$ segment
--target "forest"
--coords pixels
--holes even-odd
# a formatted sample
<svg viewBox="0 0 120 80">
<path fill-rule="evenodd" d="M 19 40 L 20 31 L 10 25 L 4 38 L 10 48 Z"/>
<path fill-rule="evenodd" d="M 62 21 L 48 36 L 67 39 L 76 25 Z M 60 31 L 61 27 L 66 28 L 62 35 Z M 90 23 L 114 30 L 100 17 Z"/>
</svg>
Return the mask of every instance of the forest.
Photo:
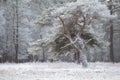
<svg viewBox="0 0 120 80">
<path fill-rule="evenodd" d="M 118 0 L 91 0 L 93 1 L 87 0 L 83 1 L 81 0 L 75 1 L 77 0 L 0 0 L 0 61 L 1 63 L 8 62 L 15 62 L 17 63 L 22 62 L 26 62 L 41 61 L 39 62 L 48 61 L 57 61 L 78 62 L 78 63 L 84 59 L 81 58 L 83 58 L 87 61 L 93 62 L 97 61 L 110 62 L 119 62 L 120 60 L 120 35 L 119 37 L 120 31 L 120 14 L 119 16 L 120 10 L 120 1 Z"/>
<path fill-rule="evenodd" d="M 95 79 L 102 80 L 120 80 L 120 63 L 119 65 L 120 59 L 120 0 L 0 0 L 0 80 L 57 80 L 97 80 Z"/>
</svg>

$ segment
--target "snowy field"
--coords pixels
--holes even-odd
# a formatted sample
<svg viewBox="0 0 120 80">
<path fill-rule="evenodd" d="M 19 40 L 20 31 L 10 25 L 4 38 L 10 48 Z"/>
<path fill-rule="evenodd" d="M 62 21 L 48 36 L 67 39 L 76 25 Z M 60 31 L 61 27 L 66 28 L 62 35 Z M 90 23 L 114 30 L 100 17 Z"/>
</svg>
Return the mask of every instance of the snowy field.
<svg viewBox="0 0 120 80">
<path fill-rule="evenodd" d="M 80 65 L 73 63 L 64 63 L 58 62 L 60 63 L 28 63 L 14 64 L 10 64 L 8 63 L 4 64 L 0 64 L 0 80 L 120 80 L 120 63 L 113 64 L 111 63 L 98 63 L 100 62 L 94 63 L 89 63 L 89 67 L 86 69 L 87 68 L 82 68 L 81 65 Z"/>
</svg>

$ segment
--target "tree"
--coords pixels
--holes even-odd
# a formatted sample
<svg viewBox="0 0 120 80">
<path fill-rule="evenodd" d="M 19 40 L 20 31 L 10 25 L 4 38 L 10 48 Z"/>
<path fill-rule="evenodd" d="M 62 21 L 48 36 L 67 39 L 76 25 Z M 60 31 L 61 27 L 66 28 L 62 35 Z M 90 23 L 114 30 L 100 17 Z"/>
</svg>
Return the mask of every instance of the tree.
<svg viewBox="0 0 120 80">
<path fill-rule="evenodd" d="M 5 43 L 4 44 L 5 46 L 3 50 L 5 50 L 4 53 L 4 58 L 5 58 L 4 62 L 8 61 L 13 62 L 18 62 L 18 52 L 19 46 L 18 48 L 19 44 L 19 41 L 18 43 L 19 35 L 18 37 L 19 33 L 19 27 L 18 22 L 19 24 L 18 19 L 18 4 L 17 0 L 16 0 L 16 4 L 14 4 L 14 1 L 8 0 L 10 1 L 6 1 L 6 5 L 4 9 L 5 10 L 4 13 L 5 22 L 4 26 L 6 27 L 4 27 L 5 33 L 4 35 L 5 39 Z"/>
<path fill-rule="evenodd" d="M 115 62 L 115 61 L 114 57 L 115 59 L 114 52 L 114 32 L 116 32 L 116 31 L 114 28 L 115 26 L 114 25 L 119 23 L 115 23 L 114 20 L 117 20 L 115 18 L 114 19 L 110 19 L 109 24 L 110 22 L 110 58 L 113 63 Z M 118 0 L 109 0 L 105 2 L 109 3 L 107 5 L 110 11 L 110 15 L 113 16 L 115 15 L 120 8 Z M 118 31 L 120 30 L 117 30 L 117 32 Z M 118 21 L 116 21 L 116 22 L 117 22 Z"/>
<path fill-rule="evenodd" d="M 105 49 L 107 46 L 106 41 L 104 41 L 104 37 L 103 26 L 102 26 L 109 16 L 105 14 L 109 14 L 109 12 L 106 6 L 101 4 L 101 3 L 96 0 L 91 1 L 87 0 L 83 1 L 82 0 L 78 0 L 78 1 L 70 3 L 65 4 L 63 7 L 49 9 L 45 10 L 48 12 L 45 12 L 45 16 L 40 19 L 36 24 L 42 29 L 41 35 L 43 36 L 43 39 L 39 39 L 35 42 L 32 43 L 33 47 L 31 47 L 30 52 L 34 54 L 36 50 L 40 51 L 41 40 L 48 46 L 52 45 L 52 49 L 51 52 L 53 52 L 57 54 L 61 54 L 66 53 L 71 51 L 75 51 L 74 54 L 75 52 L 77 56 L 76 57 L 78 63 L 79 63 L 81 58 L 82 64 L 85 67 L 87 67 L 87 59 L 84 51 L 87 47 L 87 49 L 95 47 L 96 48 L 98 48 L 94 45 L 96 45 Z M 95 7 L 96 5 L 97 7 L 97 8 Z M 104 7 L 104 11 L 103 9 Z"/>
<path fill-rule="evenodd" d="M 113 43 L 113 22 L 114 21 L 110 20 L 110 24 L 111 22 L 110 27 L 110 43 L 111 41 L 110 48 L 110 57 L 112 62 L 114 63 L 114 56 Z M 109 7 L 110 11 L 110 15 L 113 15 L 113 5 L 110 5 Z M 112 0 L 110 0 L 109 3 L 113 3 Z"/>
<path fill-rule="evenodd" d="M 15 34 L 15 51 L 16 55 L 15 60 L 16 64 L 18 62 L 18 58 L 19 48 L 19 41 L 18 43 L 19 37 L 19 19 L 18 6 L 18 0 L 16 0 L 16 30 L 14 36 Z"/>
</svg>

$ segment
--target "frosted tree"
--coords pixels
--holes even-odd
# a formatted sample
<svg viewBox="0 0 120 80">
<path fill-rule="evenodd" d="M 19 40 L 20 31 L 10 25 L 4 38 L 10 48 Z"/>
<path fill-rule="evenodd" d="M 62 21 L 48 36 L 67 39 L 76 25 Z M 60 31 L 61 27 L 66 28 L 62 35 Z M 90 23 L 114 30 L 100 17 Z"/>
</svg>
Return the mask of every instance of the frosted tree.
<svg viewBox="0 0 120 80">
<path fill-rule="evenodd" d="M 39 51 L 40 49 L 40 45 L 42 44 L 42 40 L 46 45 L 47 46 L 52 45 L 52 49 L 51 52 L 58 54 L 66 53 L 72 51 L 76 54 L 76 59 L 79 64 L 81 58 L 82 65 L 85 67 L 87 67 L 87 60 L 86 56 L 83 51 L 87 48 L 97 47 L 95 45 L 105 49 L 106 48 L 108 44 L 105 44 L 106 41 L 104 41 L 104 30 L 102 29 L 103 27 L 104 22 L 107 21 L 110 16 L 107 7 L 96 0 L 91 1 L 89 0 L 78 0 L 78 1 L 65 4 L 64 6 L 57 8 L 58 7 L 54 8 L 47 9 L 45 13 L 46 13 L 44 17 L 39 20 L 36 24 L 40 27 L 42 32 L 41 31 L 42 38 L 37 41 L 32 43 L 33 48 L 29 49 L 29 52 L 33 54 L 36 53 L 33 51 Z"/>
<path fill-rule="evenodd" d="M 3 61 L 15 61 L 15 58 L 17 63 L 19 61 L 17 60 L 27 59 L 28 53 L 27 55 L 27 50 L 30 42 L 39 38 L 39 31 L 37 32 L 35 28 L 34 25 L 34 23 L 37 19 L 39 15 L 43 15 L 42 13 L 44 9 L 46 9 L 51 6 L 60 5 L 68 1 L 73 1 L 71 0 L 0 0 L 0 19 L 1 17 L 0 26 L 1 24 L 0 28 L 1 32 L 0 37 L 1 37 L 0 42 L 1 46 L 0 53 L 6 60 Z M 37 33 L 37 36 L 36 34 Z"/>
<path fill-rule="evenodd" d="M 110 11 L 110 15 L 114 16 L 118 16 L 112 19 L 110 19 L 109 23 L 110 21 L 110 58 L 113 63 L 115 62 L 115 58 L 114 60 L 115 56 L 115 52 L 119 53 L 118 52 L 113 50 L 116 48 L 117 50 L 117 47 L 114 48 L 114 38 L 115 34 L 113 34 L 117 32 L 118 34 L 119 32 L 120 31 L 118 26 L 119 24 L 119 18 L 116 18 L 120 16 L 118 15 L 120 10 L 120 1 L 118 0 L 110 0 L 106 1 L 107 3 L 107 5 Z M 118 40 L 117 42 L 119 43 Z M 116 26 L 117 26 L 117 27 L 116 28 Z M 116 40 L 117 40 L 117 39 L 116 38 Z M 118 54 L 118 56 L 119 56 L 119 55 Z"/>
<path fill-rule="evenodd" d="M 7 56 L 7 61 L 18 62 L 18 58 L 21 59 L 19 55 L 22 55 L 20 54 L 21 52 L 23 56 L 23 53 L 25 57 L 26 55 L 24 54 L 27 54 L 27 50 L 29 41 L 31 41 L 30 30 L 32 30 L 27 26 L 29 26 L 28 24 L 30 24 L 31 25 L 29 21 L 29 23 L 25 22 L 26 19 L 27 18 L 23 15 L 29 15 L 25 13 L 27 13 L 27 11 L 23 13 L 24 10 L 23 7 L 26 4 L 24 3 L 23 5 L 22 1 L 24 0 L 19 1 L 17 0 L 8 0 L 4 2 L 2 1 L 0 4 L 0 5 L 2 9 L 0 10 L 1 12 L 1 19 L 5 19 L 3 20 L 2 20 L 0 24 L 1 24 L 0 28 L 2 28 L 2 32 L 3 32 L 2 36 L 4 40 L 3 41 L 5 42 L 1 42 L 4 47 L 4 52 L 2 51 L 3 53 L 2 54 L 4 57 Z M 27 24 L 25 25 L 24 23 L 25 23 Z M 28 36 L 29 34 L 29 38 Z M 6 61 L 5 59 L 4 61 Z"/>
</svg>

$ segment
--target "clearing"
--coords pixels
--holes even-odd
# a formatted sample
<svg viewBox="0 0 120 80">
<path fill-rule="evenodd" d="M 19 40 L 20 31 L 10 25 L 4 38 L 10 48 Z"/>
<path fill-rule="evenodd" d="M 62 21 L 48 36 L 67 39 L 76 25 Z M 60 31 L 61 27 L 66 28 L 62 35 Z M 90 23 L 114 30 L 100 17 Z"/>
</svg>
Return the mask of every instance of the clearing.
<svg viewBox="0 0 120 80">
<path fill-rule="evenodd" d="M 82 68 L 82 66 L 75 63 L 58 62 L 54 62 L 56 63 L 24 63 L 16 64 L 12 63 L 12 64 L 10 63 L 0 64 L 0 80 L 120 80 L 120 63 L 113 64 L 111 63 L 103 63 L 99 62 L 93 63 L 89 63 L 89 67 L 87 68 Z"/>
</svg>

